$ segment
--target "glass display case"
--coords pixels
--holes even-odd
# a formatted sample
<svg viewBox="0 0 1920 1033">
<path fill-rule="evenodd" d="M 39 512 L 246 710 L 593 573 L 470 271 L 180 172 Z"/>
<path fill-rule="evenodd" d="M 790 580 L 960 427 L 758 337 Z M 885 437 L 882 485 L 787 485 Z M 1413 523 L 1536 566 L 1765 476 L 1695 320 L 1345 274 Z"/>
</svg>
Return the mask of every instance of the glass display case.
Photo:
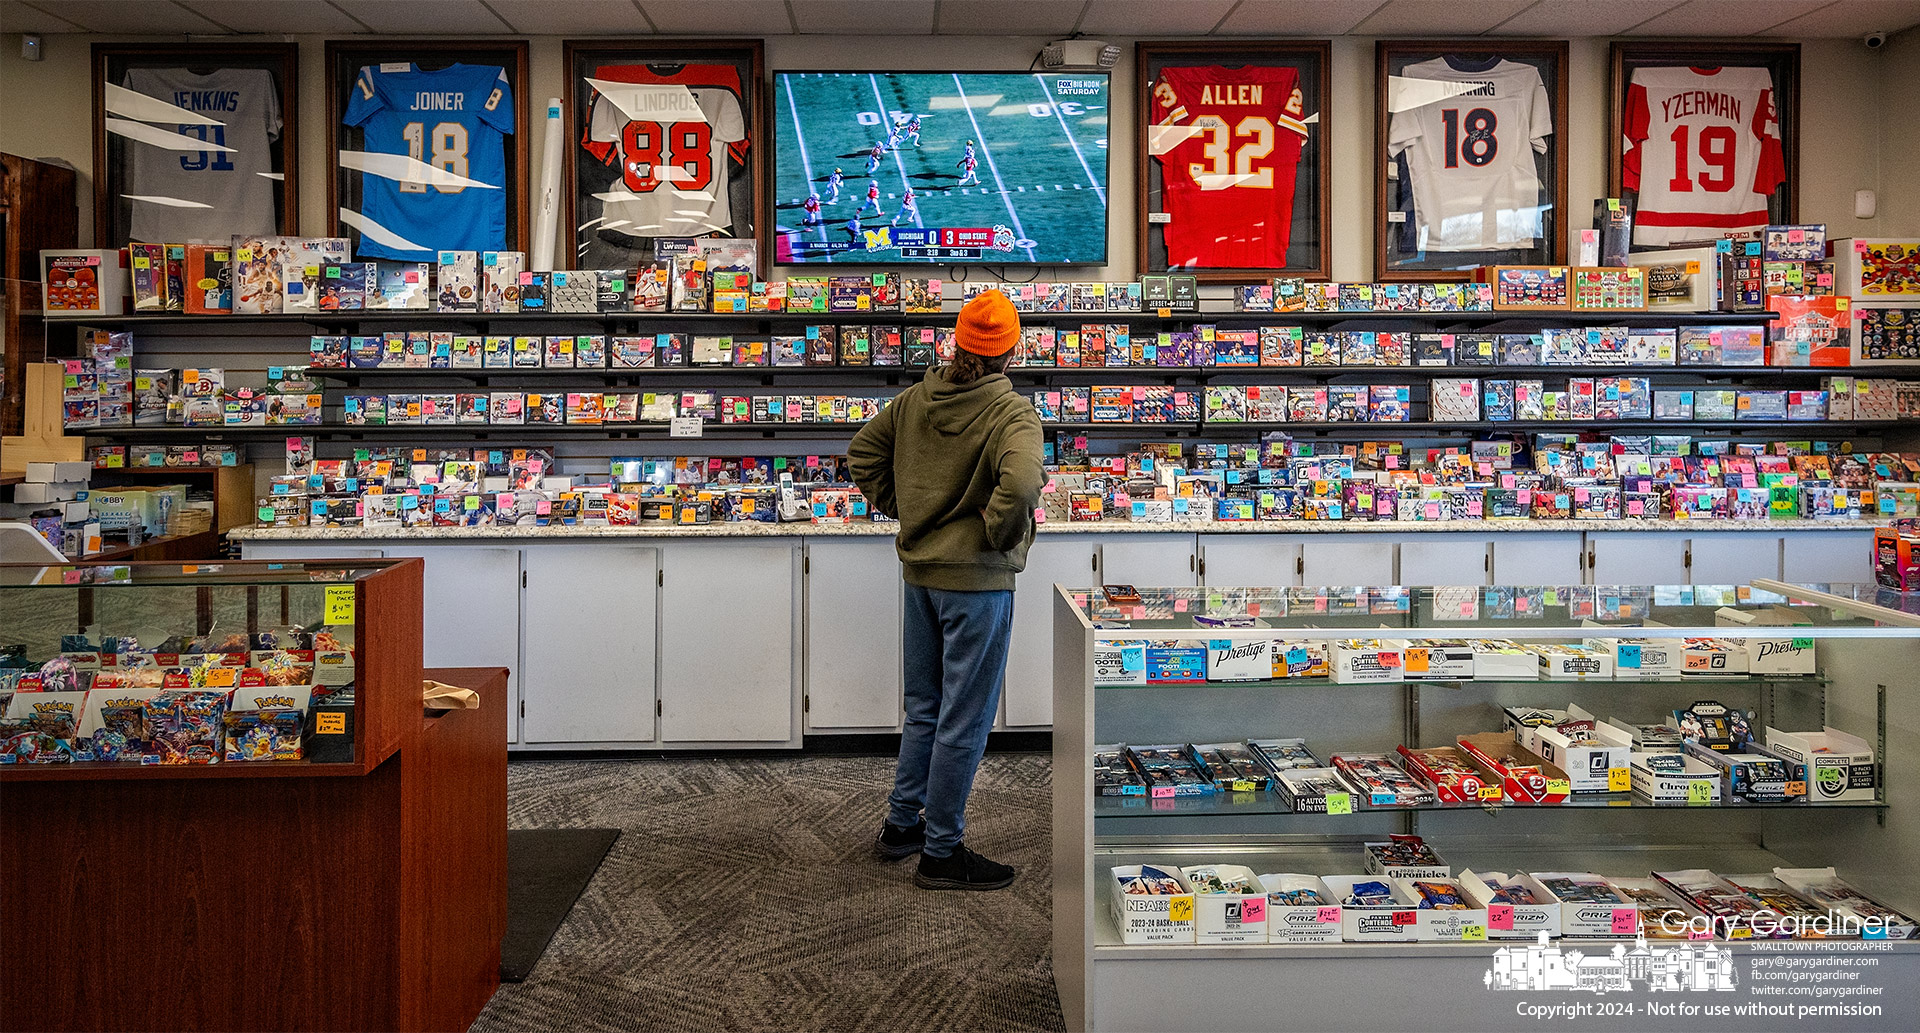
<svg viewBox="0 0 1920 1033">
<path fill-rule="evenodd" d="M 418 560 L 338 562 L 280 562 L 0 565 L 0 778 L 133 777 L 186 774 L 363 773 L 393 751 L 406 709 L 419 714 L 420 606 Z"/>
<path fill-rule="evenodd" d="M 1753 944 L 1794 951 L 1845 941 L 1882 948 L 1873 984 L 1896 996 L 1920 973 L 1913 919 L 1920 902 L 1909 868 L 1920 842 L 1901 790 L 1914 771 L 1920 636 L 1911 601 L 1858 586 L 1766 586 L 1055 589 L 1055 970 L 1069 1029 L 1400 1028 L 1418 1008 L 1425 1028 L 1497 1029 L 1535 1022 L 1487 991 L 1512 983 L 1518 953 L 1594 958 L 1649 951 L 1669 939 L 1717 952 L 1744 993 L 1754 975 Z M 1796 906 L 1828 924 L 1751 921 Z M 1458 1003 L 1429 1016 L 1435 991 Z M 1648 986 L 1628 978 L 1613 988 L 1630 995 Z"/>
</svg>

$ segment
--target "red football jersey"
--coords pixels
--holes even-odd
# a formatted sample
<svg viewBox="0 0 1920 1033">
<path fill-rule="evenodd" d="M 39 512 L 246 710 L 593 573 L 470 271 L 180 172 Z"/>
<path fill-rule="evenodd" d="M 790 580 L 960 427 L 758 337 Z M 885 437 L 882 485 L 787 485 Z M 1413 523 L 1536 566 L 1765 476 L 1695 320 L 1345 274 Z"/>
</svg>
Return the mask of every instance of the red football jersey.
<svg viewBox="0 0 1920 1033">
<path fill-rule="evenodd" d="M 1162 166 L 1162 207 L 1170 218 L 1163 228 L 1170 267 L 1266 269 L 1286 266 L 1297 169 L 1307 134 L 1296 68 L 1203 66 L 1163 69 L 1153 87 L 1149 150 Z"/>
</svg>

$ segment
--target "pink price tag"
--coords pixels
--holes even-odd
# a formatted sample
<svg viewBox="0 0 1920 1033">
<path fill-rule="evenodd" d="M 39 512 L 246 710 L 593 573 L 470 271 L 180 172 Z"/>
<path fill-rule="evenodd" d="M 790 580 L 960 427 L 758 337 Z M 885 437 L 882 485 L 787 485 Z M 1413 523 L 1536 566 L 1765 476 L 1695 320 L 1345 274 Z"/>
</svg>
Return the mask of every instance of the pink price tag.
<svg viewBox="0 0 1920 1033">
<path fill-rule="evenodd" d="M 1440 507 L 1438 503 L 1425 503 L 1423 509 L 1423 514 L 1425 519 L 1432 520 L 1436 520 L 1440 518 Z"/>
<path fill-rule="evenodd" d="M 1176 598 L 1174 601 L 1174 608 L 1175 612 L 1187 612 L 1189 608 L 1189 600 L 1182 598 Z"/>
<path fill-rule="evenodd" d="M 1341 908 L 1337 906 L 1325 906 L 1317 908 L 1316 924 L 1334 924 L 1339 922 L 1341 918 Z"/>
<path fill-rule="evenodd" d="M 1043 507 L 1037 507 L 1034 511 L 1034 520 L 1036 525 L 1045 524 L 1047 519 L 1045 511 Z"/>
<path fill-rule="evenodd" d="M 1411 926 L 1417 924 L 1418 915 L 1417 911 L 1393 911 L 1391 921 L 1392 926 Z"/>
<path fill-rule="evenodd" d="M 1692 940 L 1708 940 L 1712 939 L 1712 934 L 1706 930 L 1694 928 L 1690 928 L 1688 934 L 1687 939 Z"/>
<path fill-rule="evenodd" d="M 1128 615 L 1130 619 L 1146 619 L 1146 608 L 1142 606 L 1128 608 Z"/>
<path fill-rule="evenodd" d="M 1636 909 L 1617 908 L 1612 910 L 1611 933 L 1615 935 L 1634 935 L 1638 928 L 1638 913 Z"/>
<path fill-rule="evenodd" d="M 1150 788 L 1150 796 L 1155 799 L 1166 798 L 1172 798 L 1175 794 L 1174 788 L 1169 786 L 1155 786 Z"/>
<path fill-rule="evenodd" d="M 1796 228 L 1788 230 L 1788 239 L 1790 243 L 1803 243 L 1805 239 L 1804 229 Z"/>
<path fill-rule="evenodd" d="M 1514 909 L 1512 905 L 1489 904 L 1487 926 L 1489 930 L 1510 931 L 1514 929 Z"/>
<path fill-rule="evenodd" d="M 1242 900 L 1241 911 L 1241 921 L 1246 924 L 1259 923 L 1264 922 L 1266 918 L 1266 900 L 1264 896 L 1255 896 Z"/>
<path fill-rule="evenodd" d="M 1632 500 L 1627 503 L 1627 514 L 1636 516 L 1644 514 L 1644 502 L 1641 500 Z"/>
</svg>

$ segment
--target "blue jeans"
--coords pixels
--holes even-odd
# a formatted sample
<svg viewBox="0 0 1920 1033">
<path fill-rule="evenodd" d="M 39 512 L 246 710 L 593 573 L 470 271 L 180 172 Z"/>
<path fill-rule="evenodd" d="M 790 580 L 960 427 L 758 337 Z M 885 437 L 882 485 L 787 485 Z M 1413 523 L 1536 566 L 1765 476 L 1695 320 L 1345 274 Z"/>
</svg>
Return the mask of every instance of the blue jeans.
<svg viewBox="0 0 1920 1033">
<path fill-rule="evenodd" d="M 938 858 L 949 856 L 963 839 L 966 803 L 998 708 L 1010 640 L 1013 597 L 1012 591 L 947 591 L 906 584 L 903 618 L 903 649 L 905 721 L 888 821 L 899 827 L 914 827 L 923 811 L 927 826 L 923 854 Z"/>
</svg>

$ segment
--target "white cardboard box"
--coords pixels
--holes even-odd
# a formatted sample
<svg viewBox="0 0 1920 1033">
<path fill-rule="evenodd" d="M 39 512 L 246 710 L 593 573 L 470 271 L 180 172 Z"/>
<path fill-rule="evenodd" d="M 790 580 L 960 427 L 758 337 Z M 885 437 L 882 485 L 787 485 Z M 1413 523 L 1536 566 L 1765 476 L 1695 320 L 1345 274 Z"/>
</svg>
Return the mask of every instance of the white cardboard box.
<svg viewBox="0 0 1920 1033">
<path fill-rule="evenodd" d="M 1127 895 L 1121 888 L 1121 880 L 1139 876 L 1142 866 L 1117 866 L 1110 871 L 1108 891 L 1111 911 L 1123 942 L 1127 944 L 1195 943 L 1194 897 L 1191 892 L 1172 895 Z M 1170 864 L 1152 866 L 1178 879 L 1180 868 Z"/>
<path fill-rule="evenodd" d="M 1392 880 L 1373 875 L 1328 875 L 1322 880 L 1337 901 L 1345 901 L 1350 897 L 1356 884 L 1368 882 L 1384 882 L 1393 892 L 1396 905 L 1391 907 L 1365 908 L 1342 905 L 1340 920 L 1341 939 L 1352 942 L 1417 942 L 1420 938 L 1418 900 L 1407 898 L 1403 890 Z"/>
<path fill-rule="evenodd" d="M 1145 686 L 1147 682 L 1145 655 L 1146 645 L 1144 640 L 1114 640 L 1096 639 L 1093 651 L 1093 678 L 1095 687 L 1126 686 Z"/>
<path fill-rule="evenodd" d="M 1769 727 L 1765 729 L 1765 749 L 1805 766 L 1807 798 L 1814 804 L 1875 799 L 1877 786 L 1877 769 L 1873 747 L 1862 739 L 1828 726 L 1820 732 L 1785 732 Z"/>
<path fill-rule="evenodd" d="M 1469 643 L 1474 655 L 1474 679 L 1479 680 L 1531 681 L 1540 679 L 1539 662 L 1535 654 L 1514 642 L 1502 640 L 1475 640 Z"/>
<path fill-rule="evenodd" d="M 1206 666 L 1206 680 L 1210 682 L 1266 681 L 1273 679 L 1272 639 L 1237 640 L 1225 639 L 1209 639 Z"/>
<path fill-rule="evenodd" d="M 1634 878 L 1608 877 L 1608 883 L 1624 897 L 1634 900 L 1639 911 L 1640 931 L 1648 940 L 1665 940 L 1712 939 L 1712 934 L 1689 923 L 1701 914 L 1660 880 L 1644 877 Z"/>
<path fill-rule="evenodd" d="M 1342 898 L 1334 894 L 1324 881 L 1315 876 L 1296 874 L 1265 874 L 1258 877 L 1260 883 L 1269 893 L 1266 916 L 1268 941 L 1278 943 L 1326 943 L 1339 942 L 1342 935 L 1342 909 L 1338 902 Z M 1305 906 L 1277 903 L 1272 894 L 1299 890 L 1312 890 L 1331 903 L 1321 906 Z"/>
<path fill-rule="evenodd" d="M 1541 899 L 1552 900 L 1560 906 L 1561 935 L 1568 937 L 1633 937 L 1637 934 L 1639 915 L 1637 907 L 1630 903 L 1594 903 L 1562 900 L 1547 887 L 1548 880 L 1569 879 L 1608 885 L 1607 880 L 1598 874 L 1582 872 L 1537 872 L 1528 874 L 1537 893 L 1544 894 Z"/>
<path fill-rule="evenodd" d="M 1555 938 L 1561 935 L 1561 903 L 1519 904 L 1499 904 L 1492 901 L 1494 891 L 1488 884 L 1488 879 L 1501 885 L 1517 881 L 1542 901 L 1554 899 L 1537 882 L 1524 874 L 1509 876 L 1503 873 L 1476 873 L 1469 869 L 1462 871 L 1458 880 L 1469 901 L 1487 912 L 1486 931 L 1490 939 L 1535 939 L 1542 931 Z"/>
<path fill-rule="evenodd" d="M 1264 943 L 1268 941 L 1268 903 L 1265 891 L 1253 893 L 1204 893 L 1197 890 L 1193 893 L 1195 937 L 1197 943 Z M 1244 880 L 1253 886 L 1261 886 L 1252 870 L 1243 866 L 1222 864 L 1181 868 L 1182 879 L 1190 889 L 1200 885 L 1194 881 L 1194 875 L 1212 869 L 1224 880 Z"/>
<path fill-rule="evenodd" d="M 1611 659 L 1616 680 L 1660 680 L 1677 678 L 1682 674 L 1681 655 L 1681 642 L 1676 639 L 1628 639 L 1593 636 L 1583 640 L 1586 648 L 1606 654 Z"/>
<path fill-rule="evenodd" d="M 1573 793 L 1624 792 L 1631 790 L 1631 741 L 1577 705 L 1570 705 L 1568 712 L 1571 719 L 1594 721 L 1593 737 L 1602 745 L 1574 745 L 1571 737 L 1549 726 L 1528 729 L 1527 739 L 1521 744 L 1567 773 Z"/>
<path fill-rule="evenodd" d="M 1680 754 L 1684 765 L 1684 772 L 1677 775 L 1657 774 L 1647 764 L 1648 753 L 1632 753 L 1631 758 L 1631 784 L 1634 792 L 1658 803 L 1718 804 L 1721 800 L 1721 772 L 1693 757 Z"/>
<path fill-rule="evenodd" d="M 1329 658 L 1331 678 L 1334 683 L 1341 684 L 1402 682 L 1403 677 L 1400 651 L 1390 644 L 1376 640 L 1335 640 L 1329 644 Z"/>
<path fill-rule="evenodd" d="M 1390 845 L 1383 842 L 1368 842 L 1363 844 L 1365 859 L 1363 870 L 1366 874 L 1375 878 L 1447 879 L 1452 877 L 1452 869 L 1435 851 L 1433 856 L 1441 863 L 1410 865 L 1385 863 L 1372 847 Z"/>
<path fill-rule="evenodd" d="M 23 482 L 13 486 L 13 502 L 17 504 L 37 505 L 75 500 L 89 485 L 84 481 L 78 482 L 59 482 L 53 483 Z"/>
<path fill-rule="evenodd" d="M 1406 681 L 1465 680 L 1473 678 L 1475 674 L 1474 652 L 1464 641 L 1418 640 L 1393 643 L 1402 646 L 1402 669 Z"/>
<path fill-rule="evenodd" d="M 56 461 L 54 462 L 28 462 L 25 468 L 25 481 L 36 483 L 84 482 L 91 476 L 92 464 L 86 461 Z"/>
<path fill-rule="evenodd" d="M 1416 908 L 1418 939 L 1425 941 L 1442 941 L 1485 940 L 1488 934 L 1486 926 L 1488 915 L 1486 908 L 1471 906 L 1455 910 L 1441 910 L 1429 908 Z M 1417 903 L 1421 899 L 1413 879 L 1397 878 L 1393 882 L 1397 893 L 1407 896 Z M 1422 879 L 1418 881 L 1450 884 L 1464 903 L 1472 903 L 1457 879 Z"/>
<path fill-rule="evenodd" d="M 1723 643 L 1744 653 L 1749 673 L 1759 675 L 1811 675 L 1816 673 L 1816 644 L 1812 637 L 1797 637 L 1790 633 L 1779 636 L 1759 635 L 1725 639 Z M 1808 625 L 1806 619 L 1786 608 L 1769 607 L 1747 612 L 1724 607 L 1715 612 L 1716 626 L 1746 628 L 1777 627 L 1788 628 Z"/>
<path fill-rule="evenodd" d="M 1613 676 L 1613 661 L 1608 653 L 1550 644 L 1543 644 L 1533 647 L 1540 666 L 1540 678 L 1550 680 L 1610 680 Z"/>
</svg>

